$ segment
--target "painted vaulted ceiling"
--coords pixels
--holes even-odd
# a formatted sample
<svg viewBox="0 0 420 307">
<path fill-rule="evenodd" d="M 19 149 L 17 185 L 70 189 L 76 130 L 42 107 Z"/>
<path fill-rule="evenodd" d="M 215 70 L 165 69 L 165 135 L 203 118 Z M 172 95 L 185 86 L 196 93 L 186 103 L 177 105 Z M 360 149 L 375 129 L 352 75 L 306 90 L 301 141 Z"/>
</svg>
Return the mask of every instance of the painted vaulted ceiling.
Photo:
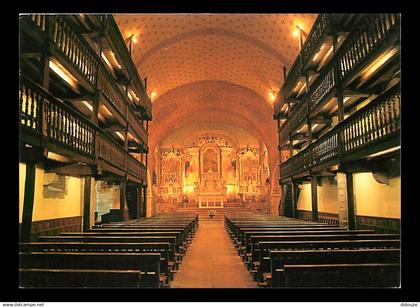
<svg viewBox="0 0 420 307">
<path fill-rule="evenodd" d="M 115 17 L 124 39 L 134 35 L 132 42 L 132 57 L 142 78 L 147 77 L 149 95 L 153 93 L 153 120 L 150 125 L 150 149 L 176 139 L 172 134 L 185 135 L 186 131 L 198 135 L 217 127 L 229 134 L 233 134 L 233 127 L 248 131 L 249 142 L 261 141 L 267 148 L 272 166 L 278 165 L 277 138 L 276 122 L 272 119 L 273 101 L 269 93 L 277 93 L 283 82 L 283 66 L 290 69 L 299 51 L 299 42 L 295 33 L 297 25 L 308 34 L 318 14 L 117 14 Z"/>
</svg>

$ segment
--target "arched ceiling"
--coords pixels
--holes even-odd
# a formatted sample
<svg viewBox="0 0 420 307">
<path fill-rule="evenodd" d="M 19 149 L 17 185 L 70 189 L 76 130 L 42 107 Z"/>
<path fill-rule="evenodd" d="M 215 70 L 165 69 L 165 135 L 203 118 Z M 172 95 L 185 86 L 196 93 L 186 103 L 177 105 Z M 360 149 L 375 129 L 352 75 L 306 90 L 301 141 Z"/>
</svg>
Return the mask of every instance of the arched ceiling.
<svg viewBox="0 0 420 307">
<path fill-rule="evenodd" d="M 221 130 L 233 136 L 240 137 L 239 131 L 246 130 L 248 137 L 252 136 L 267 147 L 270 163 L 274 167 L 278 162 L 276 122 L 272 118 L 272 109 L 261 96 L 248 88 L 224 81 L 198 81 L 175 88 L 160 97 L 154 103 L 154 117 L 149 126 L 149 148 L 154 151 L 155 146 L 165 144 L 165 140 L 180 129 L 179 137 L 184 137 L 188 130 L 190 135 L 202 131 Z M 232 132 L 236 128 L 238 133 Z M 245 138 L 240 142 L 246 142 Z"/>
<path fill-rule="evenodd" d="M 166 145 L 178 138 L 182 139 L 202 133 L 212 132 L 238 139 L 243 143 L 249 140 L 266 146 L 271 170 L 279 165 L 278 138 L 276 123 L 273 119 L 273 101 L 270 97 L 269 93 L 277 93 L 283 82 L 283 66 L 290 68 L 298 54 L 299 46 L 298 38 L 294 34 L 297 24 L 305 33 L 309 32 L 318 14 L 116 14 L 116 20 L 125 39 L 133 35 L 138 42 L 132 45 L 132 57 L 142 77 L 148 77 L 148 95 L 154 92 L 156 96 L 152 97 L 153 105 L 153 119 L 149 126 L 149 151 L 154 152 L 156 146 Z M 153 167 L 155 155 L 149 155 L 149 166 Z M 272 179 L 273 184 L 277 184 L 277 179 Z"/>
<path fill-rule="evenodd" d="M 142 76 L 148 78 L 148 86 L 149 94 L 156 92 L 155 99 L 172 89 L 186 84 L 204 80 L 223 80 L 249 88 L 262 96 L 268 101 L 269 92 L 278 90 L 283 82 L 282 66 L 290 67 L 298 52 L 298 40 L 293 34 L 298 24 L 305 32 L 309 32 L 317 14 L 116 14 L 116 19 L 124 38 L 130 37 L 133 33 L 137 41 L 133 46 L 132 57 Z"/>
</svg>

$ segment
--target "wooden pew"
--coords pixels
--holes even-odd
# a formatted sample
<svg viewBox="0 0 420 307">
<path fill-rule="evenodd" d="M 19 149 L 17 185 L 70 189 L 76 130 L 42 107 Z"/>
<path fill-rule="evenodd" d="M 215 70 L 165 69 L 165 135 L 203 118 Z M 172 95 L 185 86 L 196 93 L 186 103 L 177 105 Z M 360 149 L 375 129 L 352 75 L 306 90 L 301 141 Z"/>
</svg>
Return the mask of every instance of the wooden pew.
<svg viewBox="0 0 420 307">
<path fill-rule="evenodd" d="M 271 271 L 267 272 L 263 272 L 267 280 L 272 279 L 271 284 L 272 287 L 281 287 L 285 285 L 284 275 L 281 274 L 281 269 L 284 269 L 284 266 L 289 265 L 328 264 L 348 264 L 371 263 L 400 263 L 400 249 L 367 249 L 343 250 L 300 250 L 294 251 L 290 250 L 276 251 L 270 251 L 271 267 Z"/>
<path fill-rule="evenodd" d="M 267 241 L 259 242 L 259 251 L 254 253 L 251 263 L 255 263 L 261 267 L 261 271 L 266 272 L 270 271 L 271 267 L 271 263 L 270 252 L 273 251 L 296 250 L 323 250 L 346 249 L 400 249 L 400 240 L 338 240 L 336 241 Z M 252 270 L 255 267 L 251 267 Z"/>
<path fill-rule="evenodd" d="M 141 272 L 138 270 L 100 270 L 78 269 L 19 269 L 19 281 L 20 287 L 27 288 L 110 288 L 139 288 L 141 285 Z"/>
<path fill-rule="evenodd" d="M 243 240 L 239 244 L 240 249 L 241 247 L 242 252 L 251 253 L 251 243 L 250 238 L 253 236 L 260 236 L 283 235 L 296 235 L 300 236 L 309 235 L 332 235 L 345 234 L 349 235 L 358 234 L 373 234 L 375 230 L 359 230 L 335 229 L 309 229 L 305 228 L 305 229 L 294 228 L 293 230 L 289 229 L 285 230 L 264 231 L 244 231 L 242 236 Z"/>
<path fill-rule="evenodd" d="M 284 267 L 285 283 L 285 287 L 289 288 L 296 287 L 302 288 L 306 287 L 317 288 L 321 287 L 336 288 L 354 287 L 358 288 L 379 287 L 400 287 L 400 263 L 390 264 L 378 264 L 370 263 L 368 264 L 333 264 L 311 265 L 287 265 Z"/>
<path fill-rule="evenodd" d="M 166 242 L 134 243 L 105 242 L 97 242 L 93 243 L 89 242 L 81 243 L 83 242 L 33 242 L 29 243 L 19 243 L 19 251 L 24 252 L 76 252 L 99 253 L 108 253 L 123 252 L 127 253 L 131 252 L 136 253 L 160 253 L 160 272 L 167 275 L 170 280 L 173 280 L 173 275 L 176 271 L 174 250 L 171 247 L 170 243 Z"/>
<path fill-rule="evenodd" d="M 326 235 L 278 235 L 256 236 L 250 236 L 251 246 L 252 260 L 251 265 L 252 269 L 259 271 L 259 267 L 261 263 L 256 263 L 255 259 L 261 259 L 261 256 L 258 254 L 260 250 L 259 243 L 266 241 L 327 241 L 350 240 L 399 240 L 400 236 L 397 234 L 350 234 L 342 233 L 344 234 Z"/>
<path fill-rule="evenodd" d="M 184 254 L 185 246 L 184 248 L 184 243 L 182 240 L 180 232 L 170 232 L 166 231 L 152 232 L 134 231 L 130 232 L 120 231 L 111 231 L 113 232 L 104 231 L 94 232 L 91 231 L 87 232 L 68 232 L 62 233 L 59 235 L 68 237 L 69 236 L 73 236 L 77 237 L 82 236 L 105 236 L 112 237 L 116 236 L 139 237 L 145 236 L 146 237 L 150 237 L 154 236 L 159 237 L 169 236 L 172 237 L 176 237 L 176 244 L 178 247 L 178 252 Z"/>
<path fill-rule="evenodd" d="M 141 276 L 140 287 L 158 287 L 163 286 L 166 282 L 166 278 L 160 274 L 160 253 L 96 253 L 74 252 L 19 252 L 20 268 L 25 269 L 70 269 L 129 270 L 140 271 Z"/>
</svg>

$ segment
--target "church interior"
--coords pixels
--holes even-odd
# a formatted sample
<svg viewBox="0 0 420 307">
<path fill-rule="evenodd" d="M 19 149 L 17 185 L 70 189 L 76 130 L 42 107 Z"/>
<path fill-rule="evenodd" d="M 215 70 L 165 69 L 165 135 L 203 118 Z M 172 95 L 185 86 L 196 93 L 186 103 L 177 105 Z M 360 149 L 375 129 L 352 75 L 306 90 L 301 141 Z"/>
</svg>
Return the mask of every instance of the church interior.
<svg viewBox="0 0 420 307">
<path fill-rule="evenodd" d="M 400 227 L 401 221 L 400 129 L 400 14 L 225 14 L 137 14 L 20 14 L 19 21 L 19 286 L 25 288 L 250 288 L 356 287 L 399 288 L 401 281 Z"/>
</svg>

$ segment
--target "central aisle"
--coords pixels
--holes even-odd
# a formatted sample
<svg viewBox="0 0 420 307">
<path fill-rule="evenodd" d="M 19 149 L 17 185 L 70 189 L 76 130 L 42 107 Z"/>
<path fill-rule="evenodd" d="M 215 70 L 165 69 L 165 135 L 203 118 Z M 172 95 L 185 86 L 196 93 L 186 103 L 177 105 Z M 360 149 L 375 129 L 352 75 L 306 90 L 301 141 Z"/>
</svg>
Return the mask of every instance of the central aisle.
<svg viewBox="0 0 420 307">
<path fill-rule="evenodd" d="M 224 221 L 200 221 L 198 230 L 188 250 L 178 273 L 176 273 L 171 288 L 256 288 L 257 285 L 237 254 L 233 244 L 229 238 L 224 226 Z"/>
</svg>

